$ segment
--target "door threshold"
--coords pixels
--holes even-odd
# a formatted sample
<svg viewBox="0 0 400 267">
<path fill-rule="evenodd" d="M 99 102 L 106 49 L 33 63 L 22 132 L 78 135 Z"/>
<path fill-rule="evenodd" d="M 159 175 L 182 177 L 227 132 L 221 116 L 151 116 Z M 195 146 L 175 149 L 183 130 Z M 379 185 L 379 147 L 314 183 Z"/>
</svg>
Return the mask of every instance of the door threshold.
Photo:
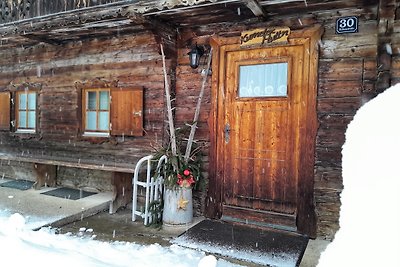
<svg viewBox="0 0 400 267">
<path fill-rule="evenodd" d="M 231 216 L 222 215 L 221 220 L 223 221 L 241 224 L 255 227 L 266 228 L 288 232 L 299 234 L 296 227 L 292 227 L 288 226 L 275 224 L 271 223 L 262 222 L 251 220 L 233 217 Z"/>
</svg>

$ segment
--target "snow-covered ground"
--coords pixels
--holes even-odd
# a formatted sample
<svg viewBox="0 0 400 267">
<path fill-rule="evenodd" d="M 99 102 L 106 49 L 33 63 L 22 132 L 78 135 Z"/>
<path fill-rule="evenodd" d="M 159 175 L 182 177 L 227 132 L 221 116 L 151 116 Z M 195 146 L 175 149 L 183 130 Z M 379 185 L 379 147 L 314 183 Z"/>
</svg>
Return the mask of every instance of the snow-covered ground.
<svg viewBox="0 0 400 267">
<path fill-rule="evenodd" d="M 50 228 L 43 228 L 38 231 L 34 231 L 30 230 L 35 223 L 35 220 L 27 220 L 19 214 L 11 214 L 4 210 L 0 211 L 0 244 L 1 266 L 34 266 L 51 267 L 55 266 L 62 267 L 95 267 L 131 266 L 182 267 L 191 267 L 195 266 L 204 267 L 210 267 L 217 266 L 222 267 L 235 266 L 239 266 L 221 259 L 216 260 L 214 256 L 206 256 L 204 252 L 173 245 L 169 247 L 163 247 L 157 244 L 149 245 L 146 246 L 133 243 L 121 242 L 102 242 L 88 238 L 82 238 L 66 234 L 66 235 L 57 234 Z"/>
<path fill-rule="evenodd" d="M 382 266 L 389 267 L 400 266 L 400 134 L 400 83 L 376 97 L 362 107 L 356 114 L 353 121 L 349 124 L 346 134 L 346 141 L 343 147 L 343 180 L 344 188 L 341 195 L 340 228 L 336 234 L 333 241 L 322 254 L 318 266 L 323 267 L 352 266 Z"/>
</svg>

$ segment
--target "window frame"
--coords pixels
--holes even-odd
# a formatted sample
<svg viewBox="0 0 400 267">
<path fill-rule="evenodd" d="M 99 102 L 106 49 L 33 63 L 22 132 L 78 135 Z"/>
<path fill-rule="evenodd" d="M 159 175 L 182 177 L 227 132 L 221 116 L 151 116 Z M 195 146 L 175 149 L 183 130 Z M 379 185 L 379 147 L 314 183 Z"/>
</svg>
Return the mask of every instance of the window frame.
<svg viewBox="0 0 400 267">
<path fill-rule="evenodd" d="M 15 92 L 15 125 L 14 125 L 16 134 L 17 133 L 37 133 L 38 121 L 38 97 L 39 95 L 37 90 L 34 90 L 29 89 L 25 90 L 19 90 Z M 26 118 L 25 127 L 20 127 L 20 112 L 25 112 L 26 114 Z M 20 100 L 21 94 L 26 94 L 26 104 L 25 102 L 26 108 L 24 109 L 20 109 Z M 31 94 L 34 93 L 35 95 L 35 100 L 34 109 L 31 109 L 29 103 L 29 94 Z M 34 127 L 29 127 L 29 112 L 31 112 L 34 111 Z"/>
<path fill-rule="evenodd" d="M 110 126 L 111 120 L 110 116 L 111 112 L 111 88 L 87 88 L 83 89 L 82 96 L 82 116 L 83 136 L 100 137 L 106 137 L 110 136 L 111 128 Z M 87 120 L 87 112 L 96 112 L 96 129 L 92 130 L 88 129 Z M 100 112 L 105 112 L 108 111 L 108 129 L 104 130 L 100 129 L 99 117 Z M 100 109 L 100 92 L 108 92 L 108 106 L 107 104 L 108 109 Z M 88 109 L 89 104 L 88 101 L 89 101 L 88 96 L 89 92 L 96 92 L 96 109 L 92 110 Z"/>
</svg>

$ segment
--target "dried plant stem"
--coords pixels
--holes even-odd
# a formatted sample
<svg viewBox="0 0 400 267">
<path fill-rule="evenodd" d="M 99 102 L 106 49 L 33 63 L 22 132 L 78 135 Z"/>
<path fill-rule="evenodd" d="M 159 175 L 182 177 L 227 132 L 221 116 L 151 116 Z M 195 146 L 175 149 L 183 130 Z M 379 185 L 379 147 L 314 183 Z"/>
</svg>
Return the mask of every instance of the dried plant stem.
<svg viewBox="0 0 400 267">
<path fill-rule="evenodd" d="M 173 156 L 177 156 L 177 150 L 176 139 L 174 123 L 172 111 L 171 96 L 171 94 L 167 75 L 165 59 L 165 56 L 162 44 L 160 44 L 163 65 L 164 81 L 166 97 L 167 105 L 167 110 L 168 120 L 170 135 L 171 148 L 172 154 Z"/>
<path fill-rule="evenodd" d="M 202 100 L 204 94 L 206 82 L 209 75 L 210 68 L 211 64 L 212 54 L 212 49 L 211 47 L 209 54 L 207 63 L 207 67 L 204 75 L 203 78 L 201 89 L 199 95 L 195 112 L 194 117 L 189 136 L 186 148 L 185 155 L 184 159 L 186 163 L 188 162 L 190 155 L 193 142 L 194 136 L 197 126 L 198 119 L 199 117 Z"/>
</svg>

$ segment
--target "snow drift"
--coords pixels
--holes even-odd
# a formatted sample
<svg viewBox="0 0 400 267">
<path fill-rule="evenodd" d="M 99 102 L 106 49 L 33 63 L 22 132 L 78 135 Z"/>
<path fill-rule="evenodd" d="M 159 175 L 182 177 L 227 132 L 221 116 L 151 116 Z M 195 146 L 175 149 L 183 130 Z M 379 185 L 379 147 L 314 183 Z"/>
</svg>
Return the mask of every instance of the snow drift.
<svg viewBox="0 0 400 267">
<path fill-rule="evenodd" d="M 346 139 L 342 152 L 343 182 L 344 188 L 341 195 L 340 228 L 336 234 L 333 241 L 322 254 L 318 265 L 319 267 L 356 266 L 400 266 L 400 258 L 398 254 L 400 250 L 400 84 L 396 84 L 361 107 L 348 127 L 346 134 Z"/>
</svg>

